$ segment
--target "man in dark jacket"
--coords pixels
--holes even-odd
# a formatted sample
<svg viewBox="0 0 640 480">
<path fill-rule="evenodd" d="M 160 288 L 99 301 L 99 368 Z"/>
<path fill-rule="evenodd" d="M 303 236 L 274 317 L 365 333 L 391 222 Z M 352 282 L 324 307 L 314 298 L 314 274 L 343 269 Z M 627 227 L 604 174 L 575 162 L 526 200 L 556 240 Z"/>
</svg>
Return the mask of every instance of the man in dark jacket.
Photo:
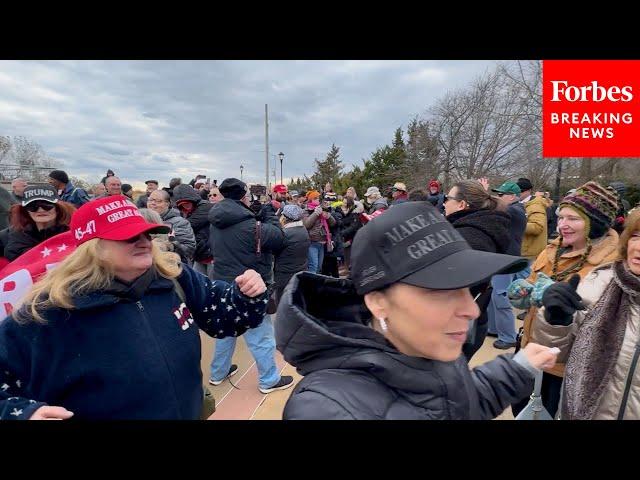
<svg viewBox="0 0 640 480">
<path fill-rule="evenodd" d="M 24 200 L 23 194 L 24 190 L 27 186 L 27 182 L 22 178 L 17 178 L 12 181 L 11 185 L 12 187 L 12 195 L 13 203 L 20 203 Z"/>
<path fill-rule="evenodd" d="M 295 204 L 290 204 L 283 207 L 280 221 L 283 226 L 284 238 L 283 249 L 277 252 L 274 259 L 274 278 L 276 289 L 276 305 L 278 304 L 285 288 L 292 276 L 296 273 L 307 269 L 308 251 L 310 244 L 310 240 L 308 231 L 302 222 L 303 210 Z"/>
<path fill-rule="evenodd" d="M 61 170 L 54 170 L 49 173 L 49 184 L 53 186 L 59 193 L 61 200 L 72 204 L 77 208 L 78 208 L 91 200 L 88 194 L 83 188 L 75 187 L 68 177 L 67 173 Z"/>
<path fill-rule="evenodd" d="M 444 195 L 441 189 L 440 183 L 437 180 L 433 179 L 429 183 L 428 188 L 429 192 L 428 201 L 434 206 L 442 213 L 444 214 Z"/>
<path fill-rule="evenodd" d="M 171 199 L 172 199 L 172 204 L 175 205 L 175 201 L 173 199 L 174 188 L 181 184 L 181 178 L 172 178 L 169 183 L 169 187 L 163 187 L 163 191 L 164 190 L 169 194 Z"/>
<path fill-rule="evenodd" d="M 0 230 L 7 228 L 9 224 L 9 213 L 13 200 L 11 194 L 6 190 L 2 187 L 0 187 Z"/>
<path fill-rule="evenodd" d="M 212 269 L 212 258 L 211 251 L 209 247 L 209 226 L 208 214 L 213 204 L 201 198 L 198 192 L 189 185 L 182 184 L 175 187 L 173 194 L 173 200 L 181 215 L 189 221 L 194 232 L 196 243 L 196 248 L 193 257 L 194 261 L 193 268 L 197 271 L 211 277 Z"/>
<path fill-rule="evenodd" d="M 508 349 L 516 346 L 516 336 L 515 319 L 512 308 L 507 296 L 507 288 L 514 278 L 514 274 L 505 275 L 495 275 L 491 282 L 493 290 L 488 310 L 489 326 L 489 334 L 499 338 L 492 344 L 496 349 Z M 506 206 L 511 220 L 510 232 L 511 238 L 507 254 L 519 256 L 521 252 L 522 239 L 526 229 L 527 221 L 526 212 L 524 206 L 520 201 L 521 189 L 516 182 L 507 181 L 496 189 L 492 189 L 500 198 L 502 203 Z"/>
<path fill-rule="evenodd" d="M 235 272 L 246 270 L 248 265 L 259 273 L 267 284 L 273 281 L 273 252 L 282 250 L 284 243 L 284 235 L 275 216 L 266 217 L 259 224 L 253 211 L 249 208 L 250 194 L 245 183 L 235 178 L 227 178 L 220 184 L 219 189 L 225 200 L 212 204 L 208 216 L 211 225 L 209 242 L 214 259 L 212 278 L 217 281 L 237 276 Z M 270 316 L 266 315 L 261 325 L 257 328 L 247 331 L 243 337 L 256 362 L 259 375 L 259 390 L 264 394 L 291 387 L 293 380 L 292 376 L 280 376 L 275 361 L 275 340 Z M 237 366 L 231 364 L 237 338 L 230 337 L 216 342 L 214 356 L 211 363 L 210 383 L 217 386 L 226 378 L 237 372 Z"/>
<path fill-rule="evenodd" d="M 146 190 L 146 194 L 140 196 L 136 202 L 136 206 L 139 208 L 147 208 L 147 204 L 149 197 L 153 191 L 157 190 L 159 185 L 157 180 L 148 180 L 144 182 L 147 185 Z M 168 199 L 171 199 L 170 195 Z"/>
</svg>

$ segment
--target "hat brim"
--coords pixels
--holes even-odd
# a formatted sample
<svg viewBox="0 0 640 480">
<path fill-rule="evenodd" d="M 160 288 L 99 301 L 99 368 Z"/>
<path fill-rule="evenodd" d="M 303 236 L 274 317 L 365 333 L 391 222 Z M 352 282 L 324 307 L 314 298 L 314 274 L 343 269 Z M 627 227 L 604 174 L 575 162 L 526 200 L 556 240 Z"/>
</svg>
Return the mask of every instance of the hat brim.
<svg viewBox="0 0 640 480">
<path fill-rule="evenodd" d="M 122 241 L 135 237 L 143 233 L 147 232 L 151 234 L 167 234 L 172 230 L 169 226 L 158 224 L 152 224 L 148 223 L 146 224 L 138 223 L 136 224 L 124 225 L 111 231 L 102 234 L 98 237 L 105 240 Z"/>
<path fill-rule="evenodd" d="M 45 201 L 49 203 L 55 204 L 58 203 L 59 199 L 54 199 L 52 200 L 48 198 L 40 197 L 34 197 L 36 198 L 32 198 L 27 201 L 22 201 L 21 205 L 24 207 L 31 203 L 35 201 Z"/>
<path fill-rule="evenodd" d="M 512 274 L 522 270 L 528 266 L 528 262 L 526 258 L 469 249 L 465 249 L 450 255 L 410 275 L 399 280 L 399 282 L 424 288 L 436 290 L 452 290 L 474 286 L 487 281 L 495 274 Z"/>
</svg>

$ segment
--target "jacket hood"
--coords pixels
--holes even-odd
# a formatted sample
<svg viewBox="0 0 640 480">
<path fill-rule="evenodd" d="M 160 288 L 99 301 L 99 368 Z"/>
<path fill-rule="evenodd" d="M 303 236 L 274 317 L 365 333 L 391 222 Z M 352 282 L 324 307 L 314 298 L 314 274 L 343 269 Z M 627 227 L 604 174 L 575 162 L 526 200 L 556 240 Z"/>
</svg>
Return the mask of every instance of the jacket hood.
<svg viewBox="0 0 640 480">
<path fill-rule="evenodd" d="M 228 199 L 223 199 L 223 200 L 213 205 L 209 212 L 208 217 L 209 222 L 214 226 L 220 229 L 224 229 L 248 219 L 255 219 L 255 215 L 252 210 L 239 201 Z"/>
<path fill-rule="evenodd" d="M 469 228 L 479 230 L 491 239 L 495 245 L 495 251 L 501 253 L 506 252 L 509 246 L 511 239 L 510 229 L 511 225 L 511 220 L 508 213 L 494 210 L 483 209 L 479 210 L 471 211 L 466 210 L 455 212 L 445 218 L 456 228 Z"/>
<path fill-rule="evenodd" d="M 385 197 L 381 197 L 377 199 L 371 204 L 373 205 L 380 204 L 384 204 L 382 205 L 388 206 L 388 203 L 386 198 Z"/>
<path fill-rule="evenodd" d="M 275 324 L 276 344 L 286 361 L 296 367 L 299 373 L 306 375 L 318 370 L 329 369 L 341 369 L 360 370 L 374 376 L 382 382 L 394 388 L 414 392 L 424 383 L 416 381 L 416 377 L 429 370 L 435 361 L 402 354 L 380 334 L 368 325 L 371 315 L 366 307 L 362 296 L 358 296 L 351 280 L 334 278 L 302 271 L 293 277 L 286 288 L 279 305 Z"/>
<path fill-rule="evenodd" d="M 173 189 L 173 198 L 174 204 L 181 200 L 188 200 L 193 202 L 197 204 L 202 201 L 200 194 L 188 184 L 180 184 Z"/>
</svg>

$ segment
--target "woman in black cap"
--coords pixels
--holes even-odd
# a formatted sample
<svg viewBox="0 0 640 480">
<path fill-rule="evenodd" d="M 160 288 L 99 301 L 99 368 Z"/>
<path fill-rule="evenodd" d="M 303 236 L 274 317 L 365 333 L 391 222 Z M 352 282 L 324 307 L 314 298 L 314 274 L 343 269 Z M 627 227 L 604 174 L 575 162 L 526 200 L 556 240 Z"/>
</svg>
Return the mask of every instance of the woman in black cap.
<svg viewBox="0 0 640 480">
<path fill-rule="evenodd" d="M 277 347 L 304 378 L 296 387 L 284 408 L 283 419 L 490 419 L 499 415 L 510 403 L 531 394 L 535 370 L 555 364 L 557 353 L 553 349 L 532 344 L 514 356 L 505 354 L 471 371 L 461 353 L 470 322 L 480 314 L 468 287 L 484 282 L 494 274 L 518 271 L 526 266 L 527 260 L 517 257 L 473 250 L 451 224 L 428 202 L 405 202 L 371 221 L 357 232 L 352 248 L 352 280 L 330 278 L 303 271 L 292 278 L 286 289 L 278 309 L 276 328 Z"/>
<path fill-rule="evenodd" d="M 74 205 L 60 200 L 55 188 L 49 185 L 31 185 L 24 189 L 24 198 L 22 202 L 11 207 L 10 218 L 11 225 L 5 250 L 5 256 L 8 260 L 12 261 L 35 246 L 52 237 L 68 230 L 71 217 L 75 209 Z"/>
</svg>

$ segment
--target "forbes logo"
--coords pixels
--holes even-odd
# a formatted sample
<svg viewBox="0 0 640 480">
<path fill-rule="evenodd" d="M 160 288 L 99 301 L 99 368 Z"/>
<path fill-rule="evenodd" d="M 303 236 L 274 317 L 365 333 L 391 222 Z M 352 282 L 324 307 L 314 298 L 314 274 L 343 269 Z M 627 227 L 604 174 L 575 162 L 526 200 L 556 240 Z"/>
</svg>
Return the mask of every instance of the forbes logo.
<svg viewBox="0 0 640 480">
<path fill-rule="evenodd" d="M 553 88 L 551 102 L 559 102 L 563 101 L 572 102 L 601 102 L 607 100 L 613 102 L 628 102 L 633 101 L 632 86 L 625 86 L 621 88 L 617 86 L 613 86 L 608 88 L 598 85 L 597 81 L 592 81 L 590 85 L 577 87 L 569 84 L 565 79 L 558 81 L 551 81 L 552 87 Z"/>
</svg>

